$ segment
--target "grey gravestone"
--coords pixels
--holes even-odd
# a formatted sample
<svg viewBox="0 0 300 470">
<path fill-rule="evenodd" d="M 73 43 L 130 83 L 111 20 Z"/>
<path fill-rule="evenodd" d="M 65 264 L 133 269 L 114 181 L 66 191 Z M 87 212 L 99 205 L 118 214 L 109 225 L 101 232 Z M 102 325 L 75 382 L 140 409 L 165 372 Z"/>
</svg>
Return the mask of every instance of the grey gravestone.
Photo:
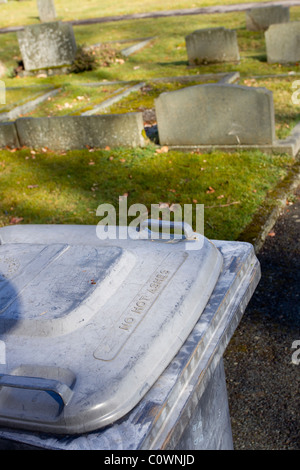
<svg viewBox="0 0 300 470">
<path fill-rule="evenodd" d="M 188 60 L 190 65 L 196 65 L 212 63 L 233 62 L 238 62 L 240 59 L 237 41 L 236 31 L 227 29 L 223 27 L 217 28 L 209 28 L 197 30 L 185 37 Z"/>
<path fill-rule="evenodd" d="M 15 120 L 21 146 L 37 148 L 46 147 L 53 150 L 59 150 L 80 149 L 90 147 L 106 148 L 106 146 L 115 147 L 121 146 L 130 147 L 145 146 L 144 131 L 142 113 L 124 113 L 124 114 L 84 116 L 68 116 L 33 118 L 22 118 Z"/>
<path fill-rule="evenodd" d="M 6 73 L 6 68 L 4 64 L 2 64 L 4 63 L 0 61 L 0 77 L 3 77 Z"/>
<path fill-rule="evenodd" d="M 20 147 L 19 141 L 15 124 L 14 122 L 6 122 L 0 124 L 0 147 L 3 148 L 7 147 L 12 148 L 16 148 Z"/>
<path fill-rule="evenodd" d="M 289 22 L 290 17 L 289 8 L 279 5 L 270 6 L 258 8 L 254 8 L 246 12 L 246 29 L 253 31 L 263 31 L 267 30 L 270 25 L 275 24 Z"/>
<path fill-rule="evenodd" d="M 268 63 L 294 63 L 300 61 L 300 22 L 289 22 L 287 23 L 271 25 L 265 33 L 267 56 Z"/>
<path fill-rule="evenodd" d="M 247 145 L 272 144 L 275 139 L 275 124 L 272 92 L 264 88 L 255 88 L 237 85 L 219 84 L 208 84 L 189 87 L 172 92 L 163 93 L 155 100 L 155 105 L 160 144 L 165 145 L 183 146 L 194 145 Z"/>
<path fill-rule="evenodd" d="M 76 53 L 76 43 L 72 25 L 58 21 L 56 22 L 46 23 L 35 25 L 24 26 L 24 30 L 18 31 L 18 40 L 25 70 L 30 71 L 42 69 L 61 67 L 72 64 Z"/>
<path fill-rule="evenodd" d="M 54 0 L 37 0 L 37 4 L 39 15 L 40 20 L 43 22 L 50 22 L 55 21 L 56 17 L 56 12 L 55 7 Z"/>
</svg>

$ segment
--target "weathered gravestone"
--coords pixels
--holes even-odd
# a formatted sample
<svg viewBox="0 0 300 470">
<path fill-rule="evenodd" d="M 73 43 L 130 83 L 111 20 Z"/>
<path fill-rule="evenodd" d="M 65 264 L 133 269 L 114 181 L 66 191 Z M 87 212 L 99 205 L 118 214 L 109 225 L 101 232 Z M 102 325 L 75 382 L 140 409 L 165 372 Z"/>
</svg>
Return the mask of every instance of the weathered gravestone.
<svg viewBox="0 0 300 470">
<path fill-rule="evenodd" d="M 55 21 L 56 17 L 56 12 L 55 7 L 54 0 L 37 0 L 37 4 L 39 15 L 40 21 L 45 22 L 50 22 Z"/>
<path fill-rule="evenodd" d="M 106 146 L 113 147 L 123 146 L 128 147 L 145 146 L 143 119 L 141 113 L 137 113 L 110 114 L 87 116 L 65 116 L 34 118 L 20 118 L 15 121 L 21 147 L 22 146 L 37 148 L 46 147 L 53 150 L 59 150 L 80 149 L 91 147 L 105 148 Z"/>
<path fill-rule="evenodd" d="M 155 106 L 160 144 L 173 146 L 204 145 L 255 145 L 272 144 L 275 138 L 275 124 L 272 92 L 264 88 L 258 88 L 235 85 L 221 84 L 198 85 L 171 92 L 162 93 L 155 101 Z"/>
<path fill-rule="evenodd" d="M 56 22 L 39 24 L 35 25 L 25 26 L 24 30 L 18 31 L 18 41 L 24 65 L 25 71 L 32 71 L 42 69 L 56 68 L 70 65 L 73 63 L 76 52 L 76 43 L 72 25 L 58 21 Z"/>
<path fill-rule="evenodd" d="M 0 148 L 6 148 L 4 147 L 15 148 L 20 147 L 19 141 L 15 124 L 14 122 L 7 122 L 3 123 L 0 123 Z"/>
<path fill-rule="evenodd" d="M 189 65 L 196 65 L 213 63 L 232 62 L 236 62 L 240 60 L 239 51 L 237 41 L 236 31 L 227 29 L 223 27 L 216 28 L 208 28 L 197 30 L 185 37 Z"/>
<path fill-rule="evenodd" d="M 1 80 L 0 81 L 0 104 L 6 104 L 6 89 L 5 82 Z"/>
<path fill-rule="evenodd" d="M 289 22 L 287 23 L 271 25 L 265 33 L 267 57 L 268 63 L 294 63 L 300 61 L 300 22 Z"/>
<path fill-rule="evenodd" d="M 290 17 L 289 8 L 279 5 L 275 5 L 271 6 L 254 8 L 246 12 L 246 29 L 253 31 L 263 31 L 267 30 L 269 26 L 273 24 L 284 23 L 289 22 Z"/>
<path fill-rule="evenodd" d="M 6 73 L 6 67 L 0 60 L 0 77 L 3 77 Z"/>
</svg>

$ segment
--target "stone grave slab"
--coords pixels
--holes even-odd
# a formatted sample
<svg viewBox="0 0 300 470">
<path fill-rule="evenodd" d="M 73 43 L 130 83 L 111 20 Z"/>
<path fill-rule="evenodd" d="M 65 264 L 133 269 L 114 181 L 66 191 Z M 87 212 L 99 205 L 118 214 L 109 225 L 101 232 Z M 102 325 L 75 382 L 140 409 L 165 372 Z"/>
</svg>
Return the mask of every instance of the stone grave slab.
<svg viewBox="0 0 300 470">
<path fill-rule="evenodd" d="M 295 63 L 300 61 L 300 21 L 293 22 L 271 25 L 265 33 L 267 57 L 268 63 L 278 63 L 282 64 L 289 63 Z"/>
<path fill-rule="evenodd" d="M 197 65 L 213 63 L 234 62 L 238 62 L 240 59 L 239 51 L 237 41 L 236 31 L 227 29 L 223 27 L 219 27 L 217 28 L 206 28 L 197 30 L 186 36 L 185 40 L 189 64 L 192 65 Z"/>
<path fill-rule="evenodd" d="M 4 123 L 0 123 L 0 147 L 3 148 L 7 147 L 12 148 L 16 148 L 20 147 L 19 141 L 15 124 L 14 122 L 6 122 Z"/>
<path fill-rule="evenodd" d="M 163 93 L 155 100 L 155 105 L 160 145 L 180 146 L 197 145 L 234 145 L 259 145 L 272 144 L 275 139 L 275 124 L 273 98 L 272 92 L 264 88 L 257 88 L 228 84 L 206 84 L 188 87 L 177 91 Z"/>
<path fill-rule="evenodd" d="M 145 146 L 144 131 L 142 113 L 125 113 L 123 114 L 114 114 L 87 116 L 66 116 L 31 118 L 19 118 L 15 122 L 21 146 L 36 148 L 46 147 L 52 150 L 62 151 L 73 149 L 81 149 L 89 147 L 104 148 L 107 146 L 114 147 L 123 146 L 128 147 Z"/>
<path fill-rule="evenodd" d="M 31 71 L 43 69 L 64 67 L 73 63 L 76 52 L 76 43 L 72 25 L 58 21 L 57 22 L 45 23 L 34 25 L 25 26 L 24 29 L 17 33 L 20 50 L 26 71 Z"/>
<path fill-rule="evenodd" d="M 247 30 L 256 31 L 264 31 L 268 29 L 270 25 L 289 22 L 290 16 L 289 7 L 285 7 L 281 5 L 272 5 L 272 6 L 253 8 L 246 12 L 246 26 Z"/>
<path fill-rule="evenodd" d="M 37 0 L 37 4 L 39 15 L 40 21 L 45 22 L 51 22 L 56 20 L 56 11 L 55 7 L 54 0 Z"/>
</svg>

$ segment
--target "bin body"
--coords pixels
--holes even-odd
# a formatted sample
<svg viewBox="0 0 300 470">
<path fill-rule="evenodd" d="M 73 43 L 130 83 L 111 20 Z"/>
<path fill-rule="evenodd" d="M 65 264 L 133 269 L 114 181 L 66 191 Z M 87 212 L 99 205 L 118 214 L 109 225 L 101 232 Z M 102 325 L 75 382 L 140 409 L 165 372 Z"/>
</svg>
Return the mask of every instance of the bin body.
<svg viewBox="0 0 300 470">
<path fill-rule="evenodd" d="M 178 449 L 185 450 L 208 449 L 229 449 L 233 448 L 224 371 L 222 357 L 228 343 L 254 291 L 260 276 L 260 268 L 252 246 L 246 243 L 213 241 L 222 258 L 222 266 L 213 290 L 198 319 L 172 359 L 165 366 L 157 378 L 145 391 L 140 390 L 140 398 L 130 410 L 126 410 L 122 418 L 118 416 L 107 425 L 85 432 L 68 433 L 44 431 L 43 427 L 37 430 L 1 421 L 0 434 L 0 448 L 10 447 L 19 448 L 28 446 L 33 448 L 73 450 L 97 449 L 101 450 Z M 0 234 L 2 243 L 35 243 L 43 236 L 43 242 L 49 245 L 59 243 L 63 240 L 82 247 L 100 243 L 95 239 L 95 227 L 76 228 L 69 226 L 67 230 L 58 226 L 41 228 L 41 233 L 35 233 L 28 228 L 21 229 L 13 234 L 2 230 Z"/>
</svg>

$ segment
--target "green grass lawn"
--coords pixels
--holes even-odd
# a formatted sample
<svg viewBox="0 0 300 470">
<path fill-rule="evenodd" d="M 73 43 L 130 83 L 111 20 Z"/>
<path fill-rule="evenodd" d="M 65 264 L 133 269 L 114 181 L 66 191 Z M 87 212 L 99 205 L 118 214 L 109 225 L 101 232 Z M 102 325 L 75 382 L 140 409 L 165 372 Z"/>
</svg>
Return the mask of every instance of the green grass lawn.
<svg viewBox="0 0 300 470">
<path fill-rule="evenodd" d="M 295 159 L 287 156 L 270 156 L 256 151 L 227 154 L 220 152 L 207 154 L 172 152 L 160 153 L 153 143 L 142 149 L 88 149 L 57 154 L 50 151 L 25 149 L 0 152 L 0 225 L 15 223 L 60 223 L 97 224 L 96 209 L 100 203 L 111 203 L 118 207 L 118 197 L 124 194 L 128 194 L 128 204 L 141 203 L 147 206 L 160 203 L 205 204 L 205 234 L 212 239 L 237 239 L 274 186 L 285 177 Z M 172 83 L 158 84 L 152 78 L 238 71 L 241 77 L 240 84 L 251 86 L 264 86 L 273 91 L 274 99 L 277 137 L 284 138 L 300 119 L 299 107 L 291 103 L 292 85 L 297 76 L 279 77 L 283 73 L 300 73 L 299 65 L 281 66 L 267 64 L 263 33 L 246 32 L 244 12 L 222 15 L 211 15 L 162 18 L 74 27 L 77 44 L 109 43 L 116 53 L 115 59 L 126 44 L 113 42 L 145 37 L 156 37 L 149 46 L 123 60 L 114 61 L 88 72 L 66 75 L 12 78 L 12 70 L 20 57 L 16 34 L 0 35 L 0 58 L 8 67 L 8 75 L 3 78 L 7 87 L 27 87 L 31 85 L 48 85 L 62 87 L 62 93 L 42 104 L 30 116 L 46 116 L 77 113 L 108 98 L 120 89 L 119 85 L 107 85 L 95 88 L 82 86 L 87 82 L 125 80 L 136 82 L 146 81 L 148 88 L 129 97 L 110 110 L 114 112 L 132 111 L 152 107 L 154 98 L 161 92 L 181 85 Z M 184 37 L 196 28 L 222 26 L 236 29 L 241 57 L 241 63 L 192 67 L 188 66 Z M 159 5 L 156 1 L 140 4 L 121 1 L 113 2 L 104 1 L 99 12 L 99 2 L 91 1 L 80 4 L 76 2 L 64 2 L 56 0 L 57 11 L 64 5 L 66 19 L 128 13 L 135 11 L 153 11 L 157 9 L 203 6 L 203 2 L 169 2 Z M 37 22 L 33 14 L 29 17 L 29 10 L 34 2 L 10 2 L 0 8 L 19 8 L 20 17 L 15 17 L 15 23 L 23 24 Z M 291 20 L 300 19 L 300 9 L 292 8 Z M 276 79 L 259 77 L 271 74 L 278 75 Z M 25 99 L 28 88 L 24 88 L 24 95 L 19 99 Z"/>
<path fill-rule="evenodd" d="M 139 203 L 146 205 L 150 213 L 151 204 L 205 204 L 205 234 L 211 238 L 224 239 L 236 239 L 241 231 L 251 220 L 252 216 L 264 199 L 268 191 L 284 176 L 293 159 L 289 157 L 279 156 L 268 156 L 260 152 L 245 152 L 230 154 L 216 152 L 206 155 L 170 151 L 166 153 L 158 153 L 155 146 L 151 145 L 144 149 L 125 149 L 86 151 L 71 151 L 60 154 L 26 149 L 16 152 L 2 151 L 0 163 L 1 193 L 2 191 L 0 221 L 2 225 L 18 222 L 33 223 L 97 224 L 100 219 L 95 215 L 98 204 L 111 203 L 118 209 L 118 196 L 128 195 L 128 205 Z"/>
<path fill-rule="evenodd" d="M 221 5 L 224 3 L 219 0 L 195 0 L 191 2 L 187 0 L 166 0 L 163 2 L 156 0 L 147 0 L 143 2 L 136 0 L 119 0 L 115 2 L 108 0 L 87 0 L 84 2 L 77 0 L 55 0 L 55 5 L 57 18 L 66 21 L 71 20 L 120 15 L 157 11 L 166 10 L 172 10 L 186 8 L 197 8 L 206 6 Z M 27 0 L 26 3 L 15 0 L 8 0 L 9 3 L 1 5 L 1 10 L 0 27 L 4 27 L 37 23 L 39 20 L 36 0 Z M 225 4 L 246 3 L 248 0 L 227 0 Z M 263 0 L 253 0 L 258 3 Z"/>
</svg>

